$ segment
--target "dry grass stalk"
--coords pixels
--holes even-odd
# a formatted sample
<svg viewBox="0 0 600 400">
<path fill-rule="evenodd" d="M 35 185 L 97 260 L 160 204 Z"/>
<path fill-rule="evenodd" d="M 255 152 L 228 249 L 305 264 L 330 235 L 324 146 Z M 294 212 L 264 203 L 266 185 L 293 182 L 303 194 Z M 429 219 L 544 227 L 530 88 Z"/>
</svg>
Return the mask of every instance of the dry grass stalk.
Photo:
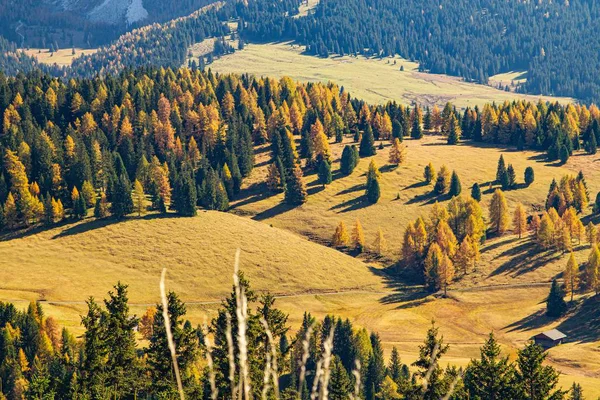
<svg viewBox="0 0 600 400">
<path fill-rule="evenodd" d="M 232 329 L 231 316 L 229 313 L 226 313 L 227 324 L 226 331 L 226 337 L 228 348 L 229 373 L 229 377 L 231 392 L 231 399 L 236 399 L 236 391 L 235 376 L 236 370 L 234 349 L 232 333 Z"/>
<path fill-rule="evenodd" d="M 211 400 L 217 400 L 218 394 L 218 390 L 216 387 L 216 379 L 212 355 L 212 345 L 208 336 L 208 329 L 206 321 L 204 322 L 203 333 L 204 342 L 206 349 L 206 355 L 209 372 L 209 381 L 211 388 Z"/>
<path fill-rule="evenodd" d="M 238 354 L 240 373 L 239 385 L 240 385 L 238 398 L 246 400 L 250 400 L 250 386 L 248 381 L 247 348 L 246 328 L 247 312 L 247 300 L 244 289 L 241 287 L 239 277 L 239 265 L 240 251 L 239 247 L 236 251 L 233 276 L 236 296 L 236 313 L 238 321 L 238 340 L 239 354 Z"/>
<path fill-rule="evenodd" d="M 163 316 L 166 333 L 167 337 L 168 345 L 171 355 L 172 359 L 173 367 L 176 378 L 178 390 L 181 400 L 185 398 L 179 369 L 177 359 L 175 344 L 173 338 L 169 316 L 168 311 L 168 302 L 165 287 L 165 278 L 167 269 L 163 267 L 159 288 L 160 286 L 160 292 L 163 309 Z"/>
<path fill-rule="evenodd" d="M 323 360 L 323 373 L 321 377 L 322 381 L 320 387 L 319 396 L 320 400 L 328 400 L 328 385 L 330 378 L 330 367 L 332 356 L 335 325 L 332 325 L 329 335 L 327 339 L 324 343 Z"/>
<path fill-rule="evenodd" d="M 447 394 L 443 397 L 443 400 L 449 400 L 452 395 L 453 394 L 457 384 L 462 379 L 464 372 L 461 367 L 459 372 L 453 381 L 449 388 L 449 390 Z"/>
<path fill-rule="evenodd" d="M 303 352 L 301 361 L 301 365 L 299 383 L 298 392 L 301 393 L 304 382 L 306 375 L 306 365 L 308 360 L 309 354 L 310 336 L 311 338 L 313 327 L 313 323 L 307 327 L 303 341 L 302 340 Z"/>
<path fill-rule="evenodd" d="M 270 385 L 271 377 L 271 353 L 267 351 L 266 354 L 266 362 L 264 372 L 263 383 L 262 394 L 262 398 L 263 400 L 267 400 L 268 396 L 268 393 L 271 387 Z"/>
<path fill-rule="evenodd" d="M 355 394 L 351 395 L 351 399 L 355 400 L 359 400 L 360 398 L 361 373 L 360 375 L 361 368 L 361 364 L 360 362 L 357 358 L 355 361 L 355 367 L 352 372 L 352 374 L 355 378 L 354 393 Z"/>
<path fill-rule="evenodd" d="M 439 343 L 436 343 L 432 351 L 431 358 L 431 363 L 429 368 L 427 372 L 424 377 L 422 387 L 423 387 L 423 391 L 426 391 L 428 386 L 431 375 L 435 369 L 437 364 L 437 355 L 439 347 Z"/>
<path fill-rule="evenodd" d="M 269 352 L 266 352 L 268 356 L 270 352 L 270 364 L 269 362 L 270 370 L 270 374 L 272 377 L 273 386 L 275 394 L 275 398 L 279 400 L 279 384 L 278 380 L 279 378 L 278 374 L 277 353 L 275 344 L 273 336 L 267 321 L 261 317 L 260 321 L 264 328 L 268 339 Z"/>
<path fill-rule="evenodd" d="M 312 387 L 311 394 L 310 396 L 311 400 L 316 400 L 318 396 L 318 392 L 319 384 L 321 380 L 321 377 L 323 373 L 322 367 L 323 361 L 321 358 L 317 363 L 316 365 L 315 374 Z"/>
</svg>

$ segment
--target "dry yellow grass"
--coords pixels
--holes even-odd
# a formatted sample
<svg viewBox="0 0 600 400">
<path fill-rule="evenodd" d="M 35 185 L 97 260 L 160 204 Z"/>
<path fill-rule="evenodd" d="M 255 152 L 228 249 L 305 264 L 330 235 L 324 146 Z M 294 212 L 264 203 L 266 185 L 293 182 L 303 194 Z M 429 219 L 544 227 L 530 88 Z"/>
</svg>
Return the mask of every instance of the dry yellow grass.
<svg viewBox="0 0 600 400">
<path fill-rule="evenodd" d="M 566 98 L 555 98 L 509 93 L 488 86 L 464 82 L 459 78 L 442 75 L 417 72 L 418 64 L 399 58 L 370 59 L 349 56 L 324 58 L 302 55 L 303 47 L 284 43 L 272 43 L 270 44 L 249 44 L 244 49 L 216 60 L 210 67 L 215 71 L 227 73 L 248 73 L 260 76 L 282 77 L 287 76 L 299 81 L 332 81 L 344 86 L 352 95 L 374 104 L 393 100 L 409 104 L 416 102 L 424 105 L 443 104 L 449 101 L 460 107 L 479 105 L 495 101 L 500 102 L 517 98 L 525 98 L 536 101 L 540 98 L 568 102 Z M 400 66 L 404 66 L 404 71 L 400 71 Z"/>
<path fill-rule="evenodd" d="M 87 55 L 94 54 L 98 49 L 85 49 L 75 48 L 75 55 L 72 54 L 73 52 L 71 48 L 67 49 L 61 49 L 53 53 L 46 49 L 29 48 L 31 49 L 23 50 L 26 54 L 35 58 L 41 63 L 51 65 L 55 64 L 59 66 L 71 66 L 73 59 L 83 55 Z"/>
<path fill-rule="evenodd" d="M 233 255 L 237 246 L 242 249 L 242 268 L 258 290 L 269 290 L 276 294 L 295 294 L 315 291 L 324 292 L 354 289 L 372 290 L 381 288 L 381 281 L 360 261 L 329 248 L 317 245 L 291 233 L 230 214 L 214 212 L 201 212 L 198 217 L 189 219 L 152 217 L 126 220 L 120 223 L 91 220 L 72 225 L 68 225 L 16 239 L 0 242 L 0 257 L 4 265 L 0 272 L 0 279 L 3 283 L 0 294 L 4 299 L 19 298 L 69 302 L 82 302 L 89 296 L 102 297 L 118 280 L 129 283 L 132 303 L 152 303 L 156 301 L 158 278 L 163 267 L 168 268 L 169 286 L 189 302 L 214 301 L 226 296 L 231 288 Z"/>
</svg>

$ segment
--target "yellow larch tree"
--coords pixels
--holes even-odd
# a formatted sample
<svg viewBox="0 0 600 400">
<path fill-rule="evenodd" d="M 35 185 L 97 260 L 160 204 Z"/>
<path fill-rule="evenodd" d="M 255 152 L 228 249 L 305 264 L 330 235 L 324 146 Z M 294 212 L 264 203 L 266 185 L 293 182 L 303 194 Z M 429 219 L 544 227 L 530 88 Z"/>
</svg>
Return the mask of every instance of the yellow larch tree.
<svg viewBox="0 0 600 400">
<path fill-rule="evenodd" d="M 527 216 L 524 208 L 522 204 L 518 203 L 514 211 L 513 220 L 513 229 L 514 233 L 518 235 L 520 239 L 527 230 Z"/>
<path fill-rule="evenodd" d="M 500 189 L 496 189 L 492 197 L 489 207 L 489 217 L 490 225 L 493 231 L 499 234 L 503 234 L 507 230 L 509 225 L 508 208 L 506 200 L 504 194 Z"/>
<path fill-rule="evenodd" d="M 365 238 L 363 229 L 359 219 L 356 219 L 356 220 L 352 233 L 352 243 L 355 250 L 359 252 L 363 252 L 365 249 Z"/>
<path fill-rule="evenodd" d="M 337 247 L 344 247 L 348 246 L 350 239 L 344 222 L 341 220 L 336 229 L 332 239 L 332 246 Z"/>
<path fill-rule="evenodd" d="M 564 272 L 563 277 L 565 284 L 566 290 L 566 295 L 571 294 L 571 303 L 573 300 L 574 292 L 578 290 L 579 286 L 579 267 L 575 259 L 573 252 L 570 252 L 569 259 L 566 268 Z"/>
</svg>

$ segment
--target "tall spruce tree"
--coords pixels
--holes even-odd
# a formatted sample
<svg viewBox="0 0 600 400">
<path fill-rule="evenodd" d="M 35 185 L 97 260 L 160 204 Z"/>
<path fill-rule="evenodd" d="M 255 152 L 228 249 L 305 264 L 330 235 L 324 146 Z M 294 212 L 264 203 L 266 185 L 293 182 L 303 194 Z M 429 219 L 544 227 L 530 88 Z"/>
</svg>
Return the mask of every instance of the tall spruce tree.
<svg viewBox="0 0 600 400">
<path fill-rule="evenodd" d="M 514 369 L 513 365 L 509 362 L 508 357 L 501 357 L 500 347 L 495 338 L 494 334 L 490 333 L 489 338 L 480 350 L 480 359 L 472 360 L 466 370 L 464 378 L 465 388 L 471 398 L 476 399 L 505 399 L 514 398 L 514 384 L 513 379 Z"/>
<path fill-rule="evenodd" d="M 517 392 L 514 398 L 532 400 L 561 399 L 564 397 L 564 392 L 557 388 L 560 373 L 551 366 L 543 365 L 546 358 L 546 354 L 542 347 L 530 341 L 522 350 L 518 351 L 517 365 L 517 369 L 515 373 L 515 388 Z"/>
<path fill-rule="evenodd" d="M 376 394 L 385 377 L 386 371 L 383 355 L 383 351 L 380 340 L 378 335 L 374 334 L 371 334 L 370 338 L 372 350 L 372 354 L 367 367 L 365 379 L 365 398 L 368 400 L 373 400 L 376 398 Z"/>
<path fill-rule="evenodd" d="M 502 178 L 506 173 L 506 165 L 504 160 L 503 155 L 501 155 L 498 161 L 498 163 L 496 175 L 496 182 L 500 183 L 502 182 Z"/>
<path fill-rule="evenodd" d="M 362 136 L 359 149 L 359 153 L 360 157 L 367 157 L 372 156 L 376 154 L 376 148 L 375 150 L 373 131 L 370 125 L 367 126 Z"/>
<path fill-rule="evenodd" d="M 113 217 L 120 219 L 133 212 L 134 207 L 132 198 L 130 182 L 125 173 L 122 173 L 119 177 L 115 184 L 112 195 L 112 202 L 110 210 Z"/>
<path fill-rule="evenodd" d="M 564 299 L 564 291 L 558 283 L 556 279 L 553 279 L 549 295 L 547 301 L 546 314 L 551 317 L 556 318 L 562 316 L 567 309 L 567 305 Z"/>
<path fill-rule="evenodd" d="M 439 360 L 448 350 L 449 346 L 444 344 L 443 336 L 439 336 L 439 330 L 433 321 L 431 328 L 428 331 L 424 344 L 419 346 L 419 357 L 412 365 L 417 368 L 416 377 L 423 379 L 428 376 L 428 381 L 427 388 L 423 390 L 422 386 L 418 389 L 421 393 L 419 398 L 427 400 L 437 400 L 443 397 L 446 393 L 446 385 L 443 379 L 443 371 L 439 364 Z"/>
<path fill-rule="evenodd" d="M 139 319 L 129 314 L 127 286 L 119 282 L 109 294 L 109 299 L 105 301 L 106 311 L 104 325 L 106 333 L 104 342 L 107 350 L 106 367 L 106 385 L 111 389 L 113 396 L 118 398 L 135 397 L 141 387 L 141 372 L 139 363 L 136 353 L 136 339 L 134 329 L 138 326 Z"/>
<path fill-rule="evenodd" d="M 454 170 L 452 173 L 449 192 L 450 197 L 459 196 L 462 190 L 462 188 L 460 180 L 456 172 Z"/>
</svg>

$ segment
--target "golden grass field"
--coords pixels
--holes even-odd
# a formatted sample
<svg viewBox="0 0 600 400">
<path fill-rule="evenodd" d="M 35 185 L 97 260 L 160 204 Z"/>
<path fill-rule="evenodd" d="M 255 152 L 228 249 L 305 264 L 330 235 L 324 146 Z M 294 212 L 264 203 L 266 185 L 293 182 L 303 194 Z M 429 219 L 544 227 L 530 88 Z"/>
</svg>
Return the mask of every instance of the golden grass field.
<svg viewBox="0 0 600 400">
<path fill-rule="evenodd" d="M 214 71 L 226 73 L 248 73 L 260 76 L 282 77 L 288 76 L 297 81 L 332 81 L 344 86 L 352 95 L 373 104 L 384 103 L 392 99 L 405 104 L 418 103 L 423 105 L 444 104 L 449 101 L 460 107 L 479 105 L 518 98 L 524 98 L 535 101 L 541 98 L 545 100 L 568 102 L 569 99 L 511 93 L 496 89 L 490 86 L 468 83 L 456 77 L 418 72 L 418 64 L 398 57 L 393 58 L 371 59 L 350 56 L 321 58 L 301 54 L 305 47 L 286 43 L 270 43 L 268 44 L 249 44 L 242 50 L 215 60 L 210 66 Z M 400 66 L 404 66 L 404 71 L 400 71 Z"/>
<path fill-rule="evenodd" d="M 75 48 L 75 55 L 71 54 L 73 53 L 71 48 L 64 48 L 52 53 L 47 49 L 29 48 L 31 49 L 23 50 L 26 54 L 35 58 L 41 63 L 51 65 L 55 64 L 59 66 L 71 66 L 73 59 L 83 55 L 87 55 L 94 54 L 98 49 L 85 49 Z"/>
</svg>

